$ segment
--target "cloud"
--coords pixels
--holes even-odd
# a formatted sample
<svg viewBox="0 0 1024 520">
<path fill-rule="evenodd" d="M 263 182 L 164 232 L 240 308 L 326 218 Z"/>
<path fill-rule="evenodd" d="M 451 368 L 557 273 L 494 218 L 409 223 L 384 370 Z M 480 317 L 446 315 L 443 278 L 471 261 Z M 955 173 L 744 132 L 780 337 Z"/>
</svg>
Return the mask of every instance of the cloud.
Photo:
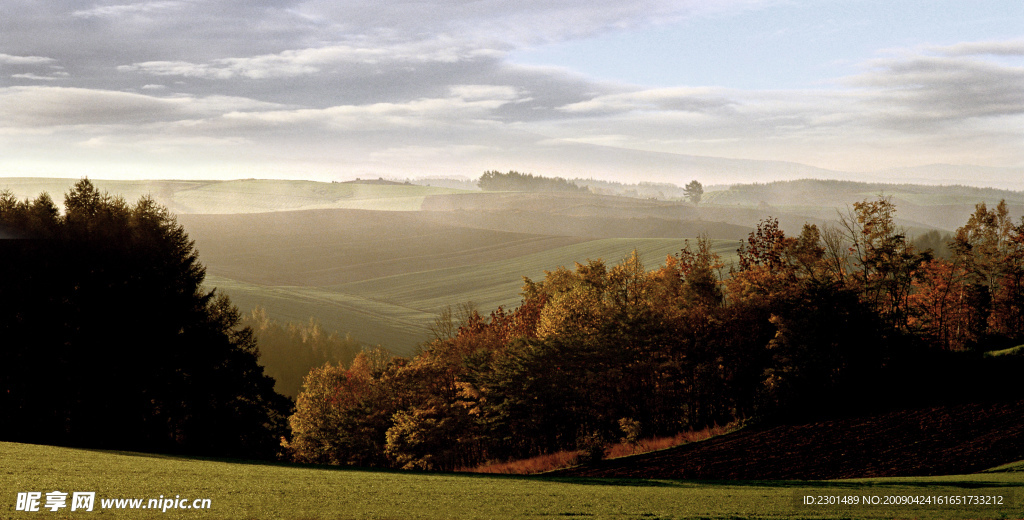
<svg viewBox="0 0 1024 520">
<path fill-rule="evenodd" d="M 862 72 L 818 89 L 764 91 L 720 88 L 633 88 L 627 91 L 599 94 L 559 106 L 546 120 L 520 126 L 550 137 L 552 142 L 573 142 L 657 152 L 802 162 L 839 169 L 868 169 L 884 167 L 886 161 L 971 163 L 982 163 L 998 158 L 994 164 L 1024 163 L 1019 147 L 1024 135 L 1024 68 L 998 62 L 991 51 L 1013 49 L 1014 43 L 987 42 L 952 46 L 938 56 L 934 49 L 909 49 L 887 58 L 865 61 Z"/>
<path fill-rule="evenodd" d="M 209 96 L 200 98 L 187 96 L 169 97 L 156 97 L 133 93 L 103 90 L 39 86 L 35 87 L 12 87 L 0 89 L 0 126 L 32 128 L 83 125 L 113 125 L 120 126 L 172 121 L 191 118 L 216 116 L 227 112 L 239 110 L 280 109 L 281 105 L 228 96 Z"/>
<path fill-rule="evenodd" d="M 519 93 L 517 88 L 505 85 L 453 85 L 449 90 L 452 96 L 465 100 L 487 100 L 510 101 L 519 98 Z"/>
<path fill-rule="evenodd" d="M 376 103 L 364 105 L 342 105 L 319 109 L 308 109 L 253 111 L 233 111 L 223 115 L 223 121 L 245 128 L 311 125 L 342 131 L 361 132 L 403 128 L 434 128 L 439 130 L 446 126 L 478 126 L 495 120 L 494 111 L 517 98 L 516 89 L 508 87 L 468 85 L 453 86 L 449 96 L 441 98 L 424 98 L 402 103 Z"/>
<path fill-rule="evenodd" d="M 322 20 L 339 30 L 370 35 L 380 34 L 399 39 L 408 34 L 413 41 L 427 34 L 444 34 L 464 40 L 482 43 L 499 41 L 507 45 L 529 45 L 591 36 L 607 31 L 643 27 L 697 16 L 758 7 L 780 2 L 776 0 L 638 0 L 631 2 L 608 0 L 592 0 L 583 5 L 577 0 L 524 0 L 512 3 L 501 0 L 441 0 L 430 2 L 407 1 L 374 3 L 372 8 L 365 8 L 365 2 L 326 0 L 309 0 L 295 9 L 312 19 Z"/>
<path fill-rule="evenodd" d="M 1008 66 L 974 57 L 972 52 L 970 57 L 914 56 L 903 58 L 875 60 L 868 63 L 870 70 L 845 80 L 848 85 L 866 90 L 865 104 L 876 114 L 875 118 L 886 126 L 911 131 L 933 131 L 936 126 L 960 124 L 967 120 L 1024 114 L 1024 67 Z"/>
<path fill-rule="evenodd" d="M 985 55 L 1008 56 L 1024 56 L 1024 40 L 1010 40 L 1007 41 L 965 42 L 954 45 L 942 47 L 929 47 L 928 50 L 948 56 L 978 56 Z"/>
<path fill-rule="evenodd" d="M 506 59 L 515 49 L 627 30 L 639 30 L 707 16 L 728 20 L 731 10 L 766 9 L 782 2 L 792 9 L 808 7 L 792 0 L 594 0 L 584 5 L 576 0 L 459 0 L 372 2 L 349 0 L 91 0 L 85 3 L 20 0 L 5 1 L 1 26 L 0 129 L 4 154 L 35 147 L 44 158 L 61 144 L 72 164 L 76 153 L 112 156 L 111 149 L 143 154 L 167 138 L 169 149 L 224 147 L 260 166 L 273 161 L 306 165 L 317 161 L 335 170 L 362 163 L 386 175 L 389 161 L 413 169 L 427 162 L 471 175 L 464 165 L 510 168 L 541 155 L 557 165 L 557 150 L 602 146 L 611 154 L 636 151 L 802 161 L 828 167 L 859 167 L 909 157 L 951 162 L 973 156 L 1024 165 L 1021 151 L 1024 80 L 1016 59 L 1024 54 L 1024 40 L 968 41 L 945 46 L 918 46 L 865 61 L 859 72 L 813 89 L 765 91 L 700 86 L 652 88 L 584 76 L 562 68 L 518 65 Z M 586 151 L 564 157 L 563 165 L 587 158 Z"/>
<path fill-rule="evenodd" d="M 229 148 L 235 149 L 239 146 L 251 144 L 248 140 L 238 137 L 186 136 L 178 136 L 155 133 L 144 133 L 139 135 L 103 135 L 92 137 L 78 143 L 78 147 L 100 150 L 133 150 L 159 154 L 176 153 L 186 150 Z"/>
<path fill-rule="evenodd" d="M 582 114 L 607 114 L 640 111 L 648 112 L 655 111 L 665 111 L 698 113 L 717 112 L 731 109 L 738 102 L 728 96 L 725 89 L 680 87 L 651 89 L 598 96 L 587 100 L 562 106 L 558 109 L 567 113 Z"/>
<path fill-rule="evenodd" d="M 165 12 L 179 10 L 189 2 L 173 0 L 161 1 L 140 2 L 128 4 L 110 5 L 96 5 L 89 9 L 73 11 L 72 16 L 83 18 L 116 18 L 128 15 L 136 15 Z"/>
<path fill-rule="evenodd" d="M 15 65 L 44 65 L 58 61 L 53 58 L 37 56 L 17 56 L 0 53 L 0 64 Z"/>
<path fill-rule="evenodd" d="M 36 80 L 51 81 L 66 79 L 69 75 L 67 72 L 55 72 L 48 76 L 44 76 L 32 73 L 15 74 L 11 75 L 12 78 Z"/>
<path fill-rule="evenodd" d="M 414 63 L 428 63 L 432 62 L 449 63 L 499 55 L 500 51 L 469 47 L 447 38 L 438 38 L 424 41 L 396 44 L 388 46 L 354 45 L 334 45 L 325 47 L 283 51 L 279 53 L 247 57 L 222 58 L 206 63 L 194 63 L 182 61 L 157 61 L 136 63 L 117 67 L 121 72 L 139 72 L 160 76 L 177 76 L 213 79 L 228 79 L 243 77 L 253 79 L 284 78 L 316 74 L 328 69 L 350 64 L 379 64 L 387 62 Z"/>
</svg>

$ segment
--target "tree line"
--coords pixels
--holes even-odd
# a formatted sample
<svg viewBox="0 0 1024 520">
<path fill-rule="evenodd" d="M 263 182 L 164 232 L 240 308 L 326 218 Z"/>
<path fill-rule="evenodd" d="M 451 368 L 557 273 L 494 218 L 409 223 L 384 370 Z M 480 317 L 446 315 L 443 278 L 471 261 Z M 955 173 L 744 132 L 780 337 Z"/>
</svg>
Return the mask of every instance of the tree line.
<svg viewBox="0 0 1024 520">
<path fill-rule="evenodd" d="M 306 323 L 283 323 L 271 318 L 263 307 L 258 307 L 240 318 L 239 326 L 251 328 L 259 348 L 259 363 L 266 368 L 266 374 L 275 379 L 275 391 L 292 398 L 298 395 L 305 377 L 312 369 L 330 363 L 349 365 L 366 346 L 348 334 L 344 336 L 325 330 L 319 322 L 311 318 Z"/>
<path fill-rule="evenodd" d="M 557 177 L 551 177 L 535 176 L 529 173 L 524 174 L 516 171 L 511 171 L 504 173 L 495 170 L 483 172 L 477 184 L 483 191 L 536 191 L 589 193 L 589 190 L 563 178 Z"/>
<path fill-rule="evenodd" d="M 620 437 L 659 436 L 736 421 L 773 421 L 795 416 L 962 399 L 1019 396 L 1020 357 L 986 358 L 982 352 L 1024 344 L 1024 219 L 1014 224 L 1004 202 L 991 209 L 981 204 L 950 241 L 945 257 L 914 245 L 895 224 L 895 206 L 887 199 L 859 201 L 830 229 L 806 224 L 797 236 L 787 236 L 774 219 L 763 220 L 738 249 L 738 263 L 728 268 L 705 237 L 686 243 L 660 267 L 648 270 L 635 252 L 616 266 L 597 260 L 547 272 L 541 280 L 524 279 L 521 305 L 484 314 L 466 306 L 442 314 L 432 329 L 433 338 L 412 358 L 397 358 L 382 349 L 358 349 L 358 342 L 326 334 L 316 325 L 281 325 L 258 311 L 244 319 L 225 296 L 203 288 L 205 272 L 192 241 L 166 210 L 145 197 L 134 204 L 99 192 L 84 179 L 66 195 L 63 214 L 46 194 L 21 202 L 7 191 L 0 198 L 0 383 L 0 439 L 149 451 L 271 457 L 280 451 L 295 461 L 406 468 L 449 469 L 576 448 L 598 454 L 602 445 Z M 274 379 L 263 373 L 258 340 L 286 391 L 297 392 L 295 403 L 274 390 Z"/>
<path fill-rule="evenodd" d="M 258 363 L 258 349 L 252 328 L 239 327 L 240 314 L 225 295 L 203 288 L 205 273 L 192 241 L 168 211 L 146 196 L 134 204 L 98 191 L 84 178 L 66 195 L 62 214 L 47 193 L 32 200 L 18 200 L 8 191 L 0 193 L 0 305 L 0 437 L 4 440 L 133 450 L 258 457 L 275 457 L 292 407 L 291 401 L 273 390 L 274 382 Z"/>
<path fill-rule="evenodd" d="M 706 237 L 688 243 L 661 268 L 646 270 L 636 253 L 612 267 L 599 260 L 547 272 L 542 281 L 525 280 L 522 303 L 513 310 L 498 309 L 486 315 L 466 308 L 457 321 L 449 313 L 434 330 L 435 337 L 412 359 L 360 354 L 350 367 L 328 364 L 312 371 L 305 380 L 285 446 L 294 461 L 430 469 L 449 469 L 570 449 L 591 450 L 623 435 L 659 436 L 734 421 L 771 421 L 817 413 L 852 412 L 954 399 L 995 398 L 1021 394 L 1010 382 L 1021 366 L 1018 358 L 983 358 L 982 351 L 1024 343 L 1024 223 L 1011 223 L 1004 203 L 991 210 L 981 205 L 954 237 L 949 260 L 917 248 L 894 223 L 896 208 L 888 199 L 856 202 L 835 229 L 806 225 L 797 236 L 787 236 L 773 219 L 763 220 L 738 249 L 738 263 L 728 270 Z"/>
</svg>

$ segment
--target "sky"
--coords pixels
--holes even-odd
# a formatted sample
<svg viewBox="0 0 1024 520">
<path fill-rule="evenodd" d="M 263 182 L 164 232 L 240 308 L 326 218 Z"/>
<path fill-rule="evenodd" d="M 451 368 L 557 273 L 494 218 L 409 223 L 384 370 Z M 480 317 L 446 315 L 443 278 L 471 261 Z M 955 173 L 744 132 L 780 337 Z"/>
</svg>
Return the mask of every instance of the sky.
<svg viewBox="0 0 1024 520">
<path fill-rule="evenodd" d="M 987 166 L 963 184 L 1006 186 L 1024 170 L 1024 3 L 1019 0 L 641 0 L 634 1 L 464 0 L 363 2 L 340 0 L 190 0 L 108 1 L 4 0 L 0 7 L 0 176 L 44 176 L 109 178 L 268 178 L 330 180 L 447 176 L 476 177 L 486 170 L 515 170 L 550 176 L 684 183 L 696 176 L 707 184 L 777 180 L 788 177 L 873 175 L 895 180 L 909 170 L 929 181 L 927 164 Z"/>
</svg>

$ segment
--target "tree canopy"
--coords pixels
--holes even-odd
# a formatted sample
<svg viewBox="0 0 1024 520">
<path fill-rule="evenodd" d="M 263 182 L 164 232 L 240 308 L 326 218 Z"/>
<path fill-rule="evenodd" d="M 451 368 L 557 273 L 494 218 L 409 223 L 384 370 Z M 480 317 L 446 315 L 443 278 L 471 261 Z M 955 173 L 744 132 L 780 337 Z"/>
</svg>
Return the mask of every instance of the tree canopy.
<svg viewBox="0 0 1024 520">
<path fill-rule="evenodd" d="M 0 439 L 126 449 L 272 457 L 292 404 L 273 390 L 274 380 L 264 375 L 252 329 L 238 327 L 239 313 L 226 296 L 203 288 L 205 272 L 192 241 L 170 213 L 147 196 L 132 204 L 98 191 L 84 178 L 66 195 L 63 215 L 45 193 L 32 201 L 19 201 L 9 192 L 0 193 L 0 235 L 14 238 L 0 241 L 0 379 Z"/>
<path fill-rule="evenodd" d="M 557 177 L 552 178 L 534 175 L 529 173 L 524 174 L 516 171 L 511 171 L 504 173 L 497 171 L 485 171 L 477 184 L 482 190 L 489 191 L 540 191 L 573 192 L 587 193 L 589 190 L 563 178 Z"/>
<path fill-rule="evenodd" d="M 699 204 L 703 196 L 704 190 L 702 185 L 697 180 L 693 180 L 684 187 L 684 197 L 693 204 Z"/>
<path fill-rule="evenodd" d="M 1010 223 L 1003 204 L 991 211 L 982 205 L 957 235 L 951 260 L 940 260 L 914 246 L 894 223 L 896 207 L 883 198 L 856 203 L 837 228 L 806 224 L 796 236 L 787 236 L 774 218 L 761 221 L 737 251 L 738 261 L 728 272 L 706 237 L 690 242 L 658 268 L 646 269 L 636 252 L 612 267 L 597 259 L 547 272 L 542 280 L 524 280 L 521 304 L 513 310 L 497 309 L 485 315 L 465 305 L 456 324 L 451 311 L 442 315 L 432 340 L 414 357 L 355 362 L 349 369 L 328 365 L 307 375 L 295 416 L 289 450 L 294 460 L 425 469 L 450 469 L 574 449 L 598 458 L 605 442 L 639 435 L 662 436 L 737 421 L 771 421 L 794 415 L 840 414 L 947 399 L 1001 398 L 1022 393 L 1012 385 L 1023 359 L 985 358 L 981 350 L 1023 342 L 1022 314 L 1024 307 L 1024 223 Z"/>
</svg>

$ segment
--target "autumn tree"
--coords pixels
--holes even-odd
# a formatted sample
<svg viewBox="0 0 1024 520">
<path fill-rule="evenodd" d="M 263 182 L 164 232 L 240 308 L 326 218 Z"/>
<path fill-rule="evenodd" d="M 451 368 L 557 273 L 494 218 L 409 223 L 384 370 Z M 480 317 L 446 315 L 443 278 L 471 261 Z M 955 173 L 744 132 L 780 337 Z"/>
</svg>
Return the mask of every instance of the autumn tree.
<svg viewBox="0 0 1024 520">
<path fill-rule="evenodd" d="M 342 366 L 328 363 L 315 368 L 305 377 L 302 390 L 298 397 L 296 411 L 290 418 L 291 438 L 283 444 L 294 460 L 307 463 L 336 464 L 363 461 L 355 455 L 354 442 L 346 420 L 369 392 L 370 376 L 368 372 L 357 367 L 346 369 Z"/>
<path fill-rule="evenodd" d="M 963 394 L 961 389 L 983 388 L 987 373 L 982 364 L 925 345 L 951 350 L 988 342 L 998 330 L 1010 330 L 1015 316 L 1022 226 L 1004 226 L 998 211 L 981 210 L 960 234 L 959 255 L 948 261 L 933 260 L 910 245 L 895 224 L 892 202 L 883 199 L 855 204 L 839 229 L 805 224 L 798 235 L 788 237 L 775 219 L 762 220 L 737 250 L 738 262 L 726 276 L 714 242 L 703 236 L 666 258 L 665 265 L 648 270 L 636 251 L 614 266 L 597 259 L 549 271 L 539 280 L 524 279 L 521 306 L 482 313 L 475 309 L 442 314 L 432 339 L 410 360 L 394 360 L 371 374 L 366 392 L 359 399 L 346 401 L 336 429 L 355 442 L 340 463 L 353 463 L 352 453 L 361 453 L 362 461 L 404 468 L 445 469 L 573 449 L 598 457 L 607 441 L 640 435 L 665 435 L 743 419 L 768 419 L 786 414 L 803 415 L 819 410 L 858 408 Z M 965 379 L 954 389 L 948 382 L 958 378 L 960 366 L 967 366 Z M 1000 318 L 985 296 L 1003 301 Z M 335 376 L 334 387 L 345 389 L 348 380 Z M 314 410 L 300 396 L 300 410 Z"/>
<path fill-rule="evenodd" d="M 460 467 L 472 465 L 478 462 L 473 451 L 467 448 L 474 440 L 472 434 L 474 429 L 473 419 L 465 408 L 456 403 L 446 402 L 439 402 L 427 407 L 414 407 L 410 409 L 397 411 L 391 418 L 392 426 L 386 431 L 386 444 L 385 453 L 395 466 L 401 469 L 450 470 Z"/>
<path fill-rule="evenodd" d="M 1001 201 L 996 207 L 990 210 L 983 203 L 978 205 L 966 224 L 957 230 L 953 246 L 955 260 L 961 263 L 967 274 L 967 281 L 980 295 L 977 302 L 985 305 L 988 333 L 1011 344 L 1024 336 L 1024 217 L 1017 226 L 1011 221 L 1005 201 Z"/>
<path fill-rule="evenodd" d="M 934 346 L 944 350 L 963 350 L 978 345 L 984 341 L 990 305 L 989 293 L 980 286 L 970 283 L 970 277 L 962 262 L 957 259 L 951 260 L 934 259 L 921 265 L 915 278 L 913 292 L 909 298 L 911 309 L 910 329 Z"/>
<path fill-rule="evenodd" d="M 808 283 L 830 283 L 838 279 L 837 269 L 826 260 L 826 244 L 816 225 L 805 224 L 797 237 L 787 237 L 774 217 L 761 221 L 737 251 L 739 268 L 732 273 L 727 284 L 730 298 L 738 303 L 757 297 L 767 301 L 800 291 Z"/>
<path fill-rule="evenodd" d="M 295 413 L 289 419 L 292 435 L 281 443 L 287 454 L 295 461 L 340 465 L 377 466 L 387 465 L 388 460 L 385 454 L 386 432 L 392 425 L 391 416 L 408 405 L 410 389 L 396 375 L 408 362 L 404 360 L 393 358 L 379 349 L 361 352 L 348 368 L 328 363 L 311 371 L 305 379 L 297 400 Z"/>
<path fill-rule="evenodd" d="M 908 312 L 909 300 L 915 272 L 919 266 L 931 259 L 931 252 L 918 252 L 907 239 L 905 232 L 895 224 L 896 207 L 889 198 L 881 197 L 875 200 L 867 200 L 855 203 L 850 211 L 840 219 L 854 260 L 851 281 L 857 286 L 866 302 L 873 306 L 890 325 L 897 328 L 905 328 L 910 317 Z"/>
</svg>

